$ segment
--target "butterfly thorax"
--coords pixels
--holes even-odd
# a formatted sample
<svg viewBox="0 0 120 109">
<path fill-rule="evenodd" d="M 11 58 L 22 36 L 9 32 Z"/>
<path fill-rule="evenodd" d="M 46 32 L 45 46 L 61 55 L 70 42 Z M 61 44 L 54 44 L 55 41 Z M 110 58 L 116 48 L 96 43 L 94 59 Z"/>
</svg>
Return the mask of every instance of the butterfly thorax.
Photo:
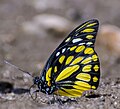
<svg viewBox="0 0 120 109">
<path fill-rule="evenodd" d="M 49 95 L 53 93 L 55 91 L 56 87 L 54 82 L 52 81 L 45 81 L 41 79 L 37 76 L 37 78 L 36 76 L 33 80 L 34 84 L 38 86 L 39 91 L 40 91 L 44 93 Z"/>
</svg>

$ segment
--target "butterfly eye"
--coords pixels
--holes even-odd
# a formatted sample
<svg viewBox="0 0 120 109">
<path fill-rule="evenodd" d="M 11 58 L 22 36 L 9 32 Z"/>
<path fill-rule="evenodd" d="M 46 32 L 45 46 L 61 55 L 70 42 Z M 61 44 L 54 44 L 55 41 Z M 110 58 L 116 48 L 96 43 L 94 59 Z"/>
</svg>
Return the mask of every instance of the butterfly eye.
<svg viewBox="0 0 120 109">
<path fill-rule="evenodd" d="M 40 78 L 38 76 L 33 79 L 34 84 L 38 85 L 39 81 L 40 83 Z"/>
</svg>

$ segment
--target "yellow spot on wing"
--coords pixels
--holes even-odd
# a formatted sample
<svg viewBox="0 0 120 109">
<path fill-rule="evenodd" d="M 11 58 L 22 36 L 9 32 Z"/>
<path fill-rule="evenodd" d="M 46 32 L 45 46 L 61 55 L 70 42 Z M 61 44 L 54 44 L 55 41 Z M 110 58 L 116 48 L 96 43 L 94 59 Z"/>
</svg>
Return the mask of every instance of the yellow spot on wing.
<svg viewBox="0 0 120 109">
<path fill-rule="evenodd" d="M 85 46 L 83 45 L 79 46 L 78 46 L 75 51 L 77 53 L 83 51 L 85 48 Z"/>
<path fill-rule="evenodd" d="M 91 39 L 95 36 L 91 35 L 87 35 L 86 37 L 87 39 Z"/>
<path fill-rule="evenodd" d="M 74 57 L 75 56 L 69 56 L 67 59 L 65 65 L 66 63 L 66 65 L 70 63 Z"/>
<path fill-rule="evenodd" d="M 78 97 L 82 96 L 82 94 L 83 92 L 91 89 L 91 85 L 88 84 L 88 83 L 81 81 L 75 81 L 75 85 L 73 85 L 73 88 L 75 89 L 71 89 L 61 88 L 61 89 L 54 92 L 54 94 L 63 96 L 72 97 Z M 94 88 L 94 87 L 93 86 L 93 88 Z"/>
<path fill-rule="evenodd" d="M 86 23 L 79 27 L 76 31 L 78 31 L 82 28 L 86 26 L 89 22 L 86 22 Z"/>
<path fill-rule="evenodd" d="M 51 86 L 51 81 L 48 81 L 47 85 L 50 86 Z"/>
<path fill-rule="evenodd" d="M 72 74 L 78 70 L 80 66 L 78 65 L 73 65 L 75 66 L 71 66 L 66 68 L 60 73 L 56 79 L 56 83 L 57 82 L 66 78 L 67 78 Z"/>
<path fill-rule="evenodd" d="M 93 76 L 93 82 L 97 82 L 98 80 L 99 79 L 95 76 L 94 78 Z"/>
<path fill-rule="evenodd" d="M 90 24 L 89 24 L 85 27 L 90 27 L 96 25 L 98 23 L 92 23 Z"/>
<path fill-rule="evenodd" d="M 96 89 L 96 87 L 94 86 L 92 86 L 92 89 Z"/>
<path fill-rule="evenodd" d="M 97 55 L 93 55 L 92 57 L 93 61 L 97 61 L 98 60 L 98 56 Z"/>
<path fill-rule="evenodd" d="M 77 85 L 73 85 L 73 87 L 81 91 L 81 93 L 84 93 L 82 92 L 92 89 L 85 86 Z M 89 85 L 88 83 L 87 85 Z"/>
<path fill-rule="evenodd" d="M 67 92 L 60 90 L 58 90 L 54 92 L 54 94 L 62 96 L 70 96 L 70 94 L 66 93 Z"/>
<path fill-rule="evenodd" d="M 59 62 L 62 64 L 65 58 L 64 54 L 63 57 L 62 55 L 59 59 Z"/>
<path fill-rule="evenodd" d="M 56 92 L 53 92 L 58 95 L 61 95 L 61 96 L 67 96 L 67 97 L 80 97 L 82 95 L 83 91 L 80 90 L 77 90 L 77 89 L 66 89 L 66 88 L 62 88 L 63 90 L 58 90 Z M 64 91 L 63 91 L 64 90 Z"/>
<path fill-rule="evenodd" d="M 90 57 L 86 58 L 80 63 L 84 64 L 87 64 L 91 62 L 92 58 Z"/>
<path fill-rule="evenodd" d="M 93 32 L 95 30 L 91 28 L 92 29 L 85 29 L 80 32 Z"/>
<path fill-rule="evenodd" d="M 54 71 L 56 74 L 57 70 L 57 66 L 55 66 Z"/>
<path fill-rule="evenodd" d="M 78 63 L 83 60 L 84 57 L 78 57 L 69 65 L 73 65 Z"/>
<path fill-rule="evenodd" d="M 75 46 L 74 46 L 70 48 L 70 51 L 72 51 L 77 47 Z"/>
<path fill-rule="evenodd" d="M 75 84 L 77 84 L 72 87 L 79 89 L 86 91 L 84 90 L 88 90 L 91 89 L 91 85 L 88 84 L 88 83 L 81 81 L 75 81 Z"/>
<path fill-rule="evenodd" d="M 97 66 L 96 64 L 93 69 L 97 72 L 99 68 L 98 64 Z"/>
<path fill-rule="evenodd" d="M 92 65 L 87 65 L 83 67 L 82 71 L 85 72 L 90 72 L 91 70 Z"/>
<path fill-rule="evenodd" d="M 72 37 L 68 37 L 65 42 L 68 42 L 71 38 Z"/>
<path fill-rule="evenodd" d="M 81 96 L 83 92 L 83 91 L 75 89 L 66 89 L 64 90 L 70 94 L 70 95 L 74 97 Z"/>
<path fill-rule="evenodd" d="M 81 73 L 76 76 L 77 79 L 89 82 L 91 80 L 91 76 L 89 74 L 85 73 Z"/>
<path fill-rule="evenodd" d="M 50 81 L 51 79 L 51 73 L 52 67 L 50 67 L 47 72 L 46 75 L 46 81 Z"/>
<path fill-rule="evenodd" d="M 90 54 L 94 53 L 94 52 L 93 48 L 88 47 L 88 48 L 85 49 L 84 53 L 86 54 Z"/>
</svg>

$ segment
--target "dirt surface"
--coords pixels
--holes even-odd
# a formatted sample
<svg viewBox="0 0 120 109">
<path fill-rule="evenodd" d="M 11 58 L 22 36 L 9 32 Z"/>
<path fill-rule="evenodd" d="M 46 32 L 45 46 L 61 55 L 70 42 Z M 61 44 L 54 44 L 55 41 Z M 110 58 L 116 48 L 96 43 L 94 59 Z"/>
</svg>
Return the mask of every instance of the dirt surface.
<svg viewBox="0 0 120 109">
<path fill-rule="evenodd" d="M 36 101 L 32 99 L 29 93 L 29 87 L 33 84 L 32 79 L 30 76 L 23 73 L 6 64 L 3 63 L 3 60 L 6 59 L 12 63 L 27 71 L 31 72 L 34 76 L 39 75 L 45 63 L 50 55 L 59 44 L 70 31 L 82 22 L 88 19 L 97 18 L 100 22 L 100 26 L 104 24 L 111 24 L 115 25 L 119 27 L 120 25 L 120 21 L 119 17 L 120 13 L 120 0 L 109 0 L 104 3 L 104 0 L 99 1 L 95 0 L 92 3 L 88 0 L 73 0 L 75 1 L 69 0 L 51 0 L 51 2 L 48 0 L 43 1 L 39 0 L 1 0 L 0 3 L 0 109 L 61 109 L 120 109 L 120 69 L 119 71 L 120 65 L 120 56 L 119 52 L 112 50 L 112 53 L 102 45 L 96 44 L 95 48 L 100 58 L 101 64 L 101 75 L 100 84 L 96 92 L 91 96 L 76 98 L 56 97 L 44 95 L 43 93 L 38 93 Z M 37 18 L 41 18 L 42 14 L 53 15 L 53 23 L 55 24 L 48 23 L 49 25 L 45 22 L 52 22 L 45 17 L 42 22 Z M 57 24 L 54 21 L 58 21 Z M 64 25 L 64 27 L 60 25 Z"/>
</svg>

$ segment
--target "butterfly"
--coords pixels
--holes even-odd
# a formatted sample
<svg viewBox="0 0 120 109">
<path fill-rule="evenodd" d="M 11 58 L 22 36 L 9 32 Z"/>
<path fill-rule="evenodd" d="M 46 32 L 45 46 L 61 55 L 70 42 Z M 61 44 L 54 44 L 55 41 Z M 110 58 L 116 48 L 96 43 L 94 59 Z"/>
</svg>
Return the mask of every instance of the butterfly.
<svg viewBox="0 0 120 109">
<path fill-rule="evenodd" d="M 51 55 L 48 60 L 46 64 L 41 73 L 40 77 L 38 77 L 38 76 L 33 79 L 34 85 L 37 85 L 39 91 L 40 91 L 46 94 L 51 95 L 49 94 L 54 94 L 62 96 L 73 97 L 77 97 L 81 96 L 83 92 L 91 89 L 96 90 L 99 84 L 100 74 L 100 64 L 98 56 L 94 49 L 94 45 L 96 38 L 97 33 L 99 25 L 99 24 L 98 20 L 94 19 L 91 20 L 88 20 L 88 21 L 82 24 L 72 31 L 63 41 L 56 49 Z"/>
<path fill-rule="evenodd" d="M 33 85 L 31 86 L 32 88 L 34 84 L 35 85 L 39 88 L 34 92 L 42 92 L 48 95 L 53 94 L 70 97 L 80 97 L 83 93 L 84 92 L 93 89 L 93 90 L 97 89 L 97 88 L 99 84 L 100 74 L 100 64 L 98 56 L 94 49 L 94 45 L 96 38 L 97 33 L 99 25 L 99 24 L 98 20 L 94 19 L 87 21 L 76 28 L 70 33 L 56 49 L 51 55 L 48 60 L 40 75 L 33 78 Z M 4 62 L 7 63 L 20 70 L 30 75 L 29 73 L 6 61 Z"/>
</svg>

